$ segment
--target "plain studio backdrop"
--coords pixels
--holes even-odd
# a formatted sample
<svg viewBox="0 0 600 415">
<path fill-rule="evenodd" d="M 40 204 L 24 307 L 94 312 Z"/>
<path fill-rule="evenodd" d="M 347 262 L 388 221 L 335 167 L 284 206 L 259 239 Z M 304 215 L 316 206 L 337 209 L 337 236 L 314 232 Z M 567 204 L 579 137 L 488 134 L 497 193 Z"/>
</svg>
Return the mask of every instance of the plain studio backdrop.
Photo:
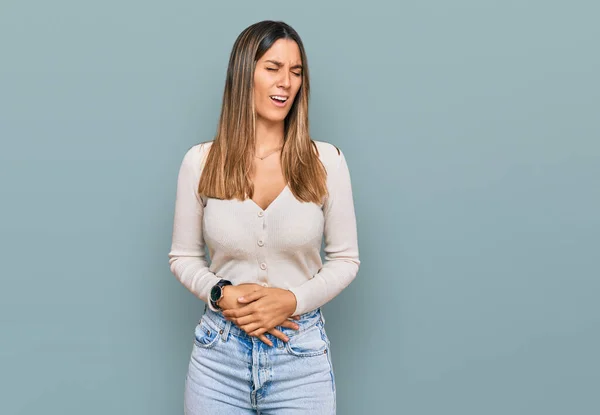
<svg viewBox="0 0 600 415">
<path fill-rule="evenodd" d="M 182 414 L 183 386 L 195 327 L 204 306 L 171 275 L 168 266 L 177 173 L 182 157 L 193 144 L 212 139 L 215 132 L 229 54 L 235 38 L 246 26 L 263 19 L 284 20 L 297 29 L 306 44 L 312 78 L 311 129 L 313 138 L 337 144 L 346 154 L 353 180 L 362 264 L 357 280 L 325 308 L 337 383 L 339 414 L 576 415 L 599 414 L 600 351 L 600 80 L 598 6 L 596 2 L 441 0 L 414 2 L 313 2 L 81 1 L 25 2 L 3 0 L 0 5 L 0 278 L 0 414 L 16 414 Z"/>
</svg>

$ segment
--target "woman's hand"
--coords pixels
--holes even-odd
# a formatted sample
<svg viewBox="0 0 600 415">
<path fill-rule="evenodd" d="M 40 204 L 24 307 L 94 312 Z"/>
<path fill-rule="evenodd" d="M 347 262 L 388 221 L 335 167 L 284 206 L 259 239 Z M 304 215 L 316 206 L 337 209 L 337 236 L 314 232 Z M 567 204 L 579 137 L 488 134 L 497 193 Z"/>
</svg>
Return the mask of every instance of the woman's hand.
<svg viewBox="0 0 600 415">
<path fill-rule="evenodd" d="M 245 284 L 233 285 L 227 285 L 222 287 L 223 297 L 216 303 L 222 310 L 235 309 L 243 306 L 237 301 L 240 296 L 244 296 L 264 287 L 257 284 L 251 283 L 243 283 Z"/>
<path fill-rule="evenodd" d="M 299 327 L 288 320 L 292 315 L 296 308 L 296 299 L 294 294 L 288 290 L 276 288 L 266 288 L 258 286 L 261 288 L 252 290 L 237 300 L 241 306 L 224 310 L 223 314 L 225 318 L 232 321 L 249 335 L 258 337 L 266 343 L 272 346 L 268 340 L 261 338 L 265 332 L 269 332 L 273 334 L 271 330 L 276 330 L 279 335 L 274 335 L 282 340 L 287 342 L 289 339 L 274 327 L 279 325 L 295 329 Z M 289 327 L 290 322 L 295 327 Z M 294 318 L 298 319 L 297 315 Z"/>
<path fill-rule="evenodd" d="M 246 304 L 252 302 L 252 294 L 265 289 L 260 285 L 252 283 L 245 283 L 237 285 L 230 285 L 223 287 L 223 297 L 218 302 L 219 307 L 221 308 L 225 317 L 227 318 L 226 313 L 240 309 L 243 307 L 247 307 Z M 296 330 L 299 328 L 296 324 L 286 318 L 283 322 L 267 327 L 262 327 L 264 330 L 259 334 L 251 334 L 245 329 L 238 324 L 235 320 L 231 319 L 235 324 L 247 333 L 258 338 L 266 344 L 272 347 L 273 345 L 271 341 L 267 339 L 264 334 L 266 331 L 285 342 L 289 339 L 280 331 L 274 328 L 277 325 Z M 295 310 L 295 296 L 289 292 L 294 298 L 294 307 L 290 313 Z M 237 300 L 242 297 L 246 300 L 242 302 Z M 300 319 L 294 315 L 293 319 Z"/>
</svg>

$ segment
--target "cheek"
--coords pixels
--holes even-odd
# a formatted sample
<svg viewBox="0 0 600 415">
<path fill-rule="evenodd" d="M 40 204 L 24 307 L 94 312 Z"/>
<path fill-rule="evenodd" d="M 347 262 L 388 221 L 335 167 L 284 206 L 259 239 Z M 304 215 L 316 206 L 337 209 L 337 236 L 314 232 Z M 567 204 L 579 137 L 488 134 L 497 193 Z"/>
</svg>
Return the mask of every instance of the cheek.
<svg viewBox="0 0 600 415">
<path fill-rule="evenodd" d="M 299 81 L 295 88 L 294 92 L 294 96 L 297 96 L 301 87 L 302 83 L 303 82 Z"/>
<path fill-rule="evenodd" d="M 254 86 L 255 94 L 259 97 L 263 97 L 268 94 L 269 86 L 269 81 L 263 76 L 256 76 L 254 80 Z"/>
</svg>

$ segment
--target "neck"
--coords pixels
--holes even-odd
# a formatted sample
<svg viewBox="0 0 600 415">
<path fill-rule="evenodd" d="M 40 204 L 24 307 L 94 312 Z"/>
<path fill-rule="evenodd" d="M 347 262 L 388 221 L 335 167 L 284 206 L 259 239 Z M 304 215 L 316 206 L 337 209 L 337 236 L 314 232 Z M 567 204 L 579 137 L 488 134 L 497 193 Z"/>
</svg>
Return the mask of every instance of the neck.
<svg viewBox="0 0 600 415">
<path fill-rule="evenodd" d="M 259 118 L 256 121 L 256 125 L 255 138 L 256 136 L 255 148 L 256 152 L 261 153 L 277 148 L 282 147 L 284 142 L 284 121 L 271 123 L 263 119 Z"/>
</svg>

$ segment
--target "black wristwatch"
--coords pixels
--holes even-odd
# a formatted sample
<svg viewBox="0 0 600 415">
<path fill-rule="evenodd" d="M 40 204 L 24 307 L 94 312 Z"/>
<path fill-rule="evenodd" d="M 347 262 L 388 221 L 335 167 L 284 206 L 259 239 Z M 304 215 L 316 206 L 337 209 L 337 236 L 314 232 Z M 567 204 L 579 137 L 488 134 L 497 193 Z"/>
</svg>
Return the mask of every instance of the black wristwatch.
<svg viewBox="0 0 600 415">
<path fill-rule="evenodd" d="M 210 296 L 210 303 L 215 309 L 220 310 L 220 308 L 217 303 L 223 296 L 223 287 L 228 285 L 232 285 L 232 282 L 224 279 L 220 279 L 211 289 Z"/>
</svg>

